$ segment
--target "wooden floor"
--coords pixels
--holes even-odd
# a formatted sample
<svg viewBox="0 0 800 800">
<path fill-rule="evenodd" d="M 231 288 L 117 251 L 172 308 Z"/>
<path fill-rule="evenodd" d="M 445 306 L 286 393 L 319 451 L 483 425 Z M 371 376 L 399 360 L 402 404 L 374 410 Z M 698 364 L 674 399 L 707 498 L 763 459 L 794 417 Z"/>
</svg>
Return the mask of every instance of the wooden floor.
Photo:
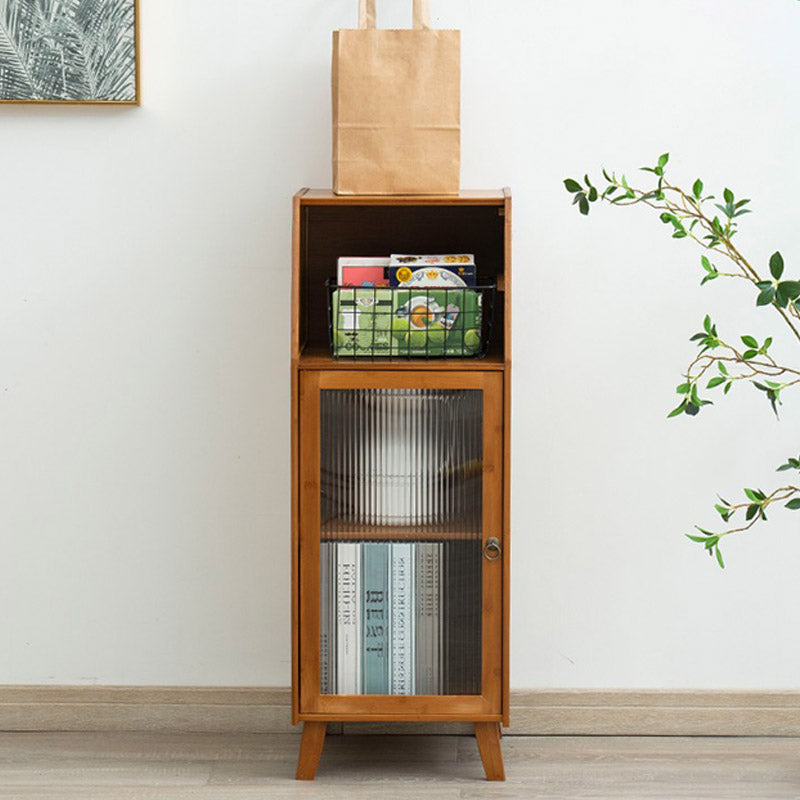
<svg viewBox="0 0 800 800">
<path fill-rule="evenodd" d="M 503 744 L 508 780 L 504 783 L 485 783 L 474 738 L 457 736 L 328 736 L 316 781 L 308 783 L 293 781 L 299 737 L 285 734 L 0 733 L 0 798 L 56 800 L 217 800 L 232 798 L 335 798 L 345 800 L 468 800 L 472 798 L 543 798 L 554 800 L 642 798 L 740 800 L 800 799 L 800 739 L 782 738 L 536 737 L 504 737 Z"/>
</svg>

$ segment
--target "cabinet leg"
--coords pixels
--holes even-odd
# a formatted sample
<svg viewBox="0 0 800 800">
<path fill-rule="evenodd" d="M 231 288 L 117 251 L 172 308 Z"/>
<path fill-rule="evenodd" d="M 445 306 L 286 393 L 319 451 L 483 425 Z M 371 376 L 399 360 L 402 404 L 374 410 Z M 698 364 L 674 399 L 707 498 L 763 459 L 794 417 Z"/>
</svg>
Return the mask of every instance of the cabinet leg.
<svg viewBox="0 0 800 800">
<path fill-rule="evenodd" d="M 296 780 L 310 780 L 314 779 L 323 748 L 326 732 L 326 722 L 305 721 L 303 729 L 300 746 L 296 776 Z"/>
<path fill-rule="evenodd" d="M 486 778 L 490 781 L 505 781 L 505 775 L 500 740 L 499 724 L 492 722 L 476 722 L 474 725 L 476 738 Z"/>
</svg>

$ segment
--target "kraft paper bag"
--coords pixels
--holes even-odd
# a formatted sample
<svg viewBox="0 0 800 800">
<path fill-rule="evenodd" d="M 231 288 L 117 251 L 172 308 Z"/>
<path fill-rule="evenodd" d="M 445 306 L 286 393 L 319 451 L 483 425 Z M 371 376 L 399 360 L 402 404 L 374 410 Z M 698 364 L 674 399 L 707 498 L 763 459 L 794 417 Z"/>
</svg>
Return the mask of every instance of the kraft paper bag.
<svg viewBox="0 0 800 800">
<path fill-rule="evenodd" d="M 334 31 L 332 73 L 333 141 L 333 186 L 336 194 L 458 194 L 460 179 L 460 30 L 431 30 L 428 0 L 413 0 L 413 30 L 380 30 L 375 28 L 375 0 L 359 0 L 359 29 Z"/>
</svg>

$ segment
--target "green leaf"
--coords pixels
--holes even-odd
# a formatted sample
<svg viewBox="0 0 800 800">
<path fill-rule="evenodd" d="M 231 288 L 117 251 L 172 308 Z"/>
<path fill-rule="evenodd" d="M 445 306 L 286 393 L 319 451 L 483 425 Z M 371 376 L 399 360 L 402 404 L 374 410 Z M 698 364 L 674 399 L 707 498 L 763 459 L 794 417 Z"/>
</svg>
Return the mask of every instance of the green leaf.
<svg viewBox="0 0 800 800">
<path fill-rule="evenodd" d="M 699 199 L 701 198 L 704 186 L 703 182 L 698 178 L 693 185 L 693 193 L 696 198 Z"/>
<path fill-rule="evenodd" d="M 602 173 L 606 181 L 610 182 L 611 184 L 612 180 L 612 179 L 605 168 L 602 168 Z"/>
<path fill-rule="evenodd" d="M 749 521 L 755 517 L 761 507 L 757 504 L 752 504 L 748 506 L 745 517 L 746 521 Z"/>
<path fill-rule="evenodd" d="M 785 507 L 791 510 L 800 510 L 800 498 L 795 498 L 786 503 Z"/>
<path fill-rule="evenodd" d="M 690 392 L 691 386 L 689 383 L 684 383 L 676 386 L 676 392 L 679 394 L 687 394 Z"/>
<path fill-rule="evenodd" d="M 769 263 L 770 272 L 776 280 L 780 279 L 784 270 L 784 262 L 780 252 L 776 251 L 770 258 Z"/>
<path fill-rule="evenodd" d="M 711 389 L 722 384 L 726 382 L 726 378 L 722 377 L 714 377 L 707 383 L 707 388 Z"/>
<path fill-rule="evenodd" d="M 718 564 L 724 570 L 725 566 L 721 552 L 717 545 L 715 548 L 715 553 Z"/>
<path fill-rule="evenodd" d="M 718 365 L 718 366 L 720 373 L 727 376 L 728 372 L 727 368 L 723 362 L 719 360 Z"/>
<path fill-rule="evenodd" d="M 712 321 L 710 315 L 706 315 L 703 322 L 703 326 L 705 331 L 710 334 L 712 330 Z"/>
<path fill-rule="evenodd" d="M 752 501 L 757 502 L 759 499 L 756 491 L 749 488 L 744 488 L 744 492 L 748 499 Z"/>
<path fill-rule="evenodd" d="M 567 191 L 571 193 L 578 192 L 582 190 L 582 186 L 576 181 L 572 179 L 565 179 L 564 184 Z"/>
<path fill-rule="evenodd" d="M 778 284 L 778 292 L 780 293 L 789 300 L 794 300 L 800 297 L 800 281 L 785 281 Z"/>
<path fill-rule="evenodd" d="M 742 335 L 741 338 L 742 342 L 749 347 L 754 348 L 758 348 L 758 342 L 753 336 L 749 335 Z"/>
<path fill-rule="evenodd" d="M 590 189 L 588 196 L 589 201 L 592 202 L 596 201 L 598 197 L 598 192 L 597 190 L 593 185 Z"/>
<path fill-rule="evenodd" d="M 658 157 L 658 166 L 663 169 L 668 162 L 669 158 L 669 153 L 665 153 Z"/>
<path fill-rule="evenodd" d="M 689 534 L 685 534 L 686 537 L 692 541 L 700 543 L 704 543 L 707 541 L 707 537 L 696 536 L 694 535 Z"/>
<path fill-rule="evenodd" d="M 679 406 L 674 409 L 668 414 L 668 418 L 671 418 L 677 416 L 685 411 L 688 403 L 687 399 L 684 399 L 679 405 Z"/>
<path fill-rule="evenodd" d="M 743 359 L 748 360 L 754 358 L 758 355 L 758 351 L 754 349 L 747 349 L 743 354 Z"/>
<path fill-rule="evenodd" d="M 771 285 L 759 292 L 756 302 L 756 306 L 763 306 L 771 304 L 776 294 L 776 287 Z"/>
<path fill-rule="evenodd" d="M 729 188 L 725 188 L 723 192 L 723 197 L 726 203 L 731 204 L 734 202 L 734 194 Z"/>
<path fill-rule="evenodd" d="M 733 382 L 728 382 L 725 387 L 723 391 L 724 391 L 724 394 L 727 394 L 730 390 L 733 384 L 731 383 Z"/>
<path fill-rule="evenodd" d="M 580 213 L 584 215 L 588 215 L 589 211 L 589 203 L 585 195 L 581 195 L 579 202 L 579 207 Z"/>
</svg>

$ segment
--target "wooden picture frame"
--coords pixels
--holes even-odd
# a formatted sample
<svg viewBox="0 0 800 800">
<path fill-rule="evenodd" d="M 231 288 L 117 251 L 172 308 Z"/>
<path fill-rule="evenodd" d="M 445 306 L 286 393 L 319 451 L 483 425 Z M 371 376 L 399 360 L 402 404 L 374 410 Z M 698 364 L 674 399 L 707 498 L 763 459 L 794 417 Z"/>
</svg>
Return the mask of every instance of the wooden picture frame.
<svg viewBox="0 0 800 800">
<path fill-rule="evenodd" d="M 137 106 L 141 105 L 140 0 L 71 0 L 61 3 L 52 2 L 43 6 L 39 0 L 0 0 L 0 104 Z"/>
</svg>

